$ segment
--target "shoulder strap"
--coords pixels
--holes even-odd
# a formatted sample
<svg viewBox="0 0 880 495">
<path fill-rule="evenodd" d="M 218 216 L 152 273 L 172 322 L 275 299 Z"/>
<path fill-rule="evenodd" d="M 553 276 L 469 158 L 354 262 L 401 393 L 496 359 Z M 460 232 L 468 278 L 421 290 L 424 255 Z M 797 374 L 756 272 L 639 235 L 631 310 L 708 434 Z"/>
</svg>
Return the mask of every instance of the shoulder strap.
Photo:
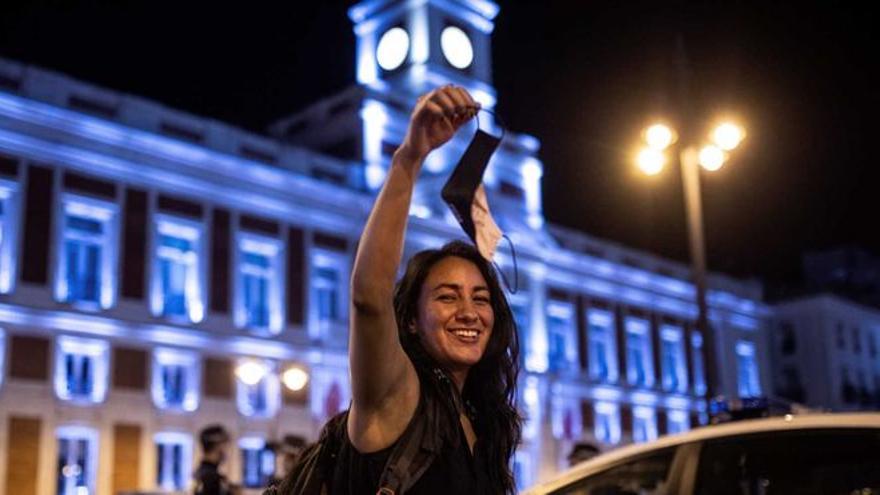
<svg viewBox="0 0 880 495">
<path fill-rule="evenodd" d="M 427 394 L 423 394 L 414 413 L 412 420 L 391 452 L 381 475 L 377 495 L 402 495 L 413 486 L 433 462 L 436 457 L 440 447 L 441 441 L 437 433 L 432 430 L 430 426 L 440 412 L 435 400 L 429 399 Z"/>
</svg>

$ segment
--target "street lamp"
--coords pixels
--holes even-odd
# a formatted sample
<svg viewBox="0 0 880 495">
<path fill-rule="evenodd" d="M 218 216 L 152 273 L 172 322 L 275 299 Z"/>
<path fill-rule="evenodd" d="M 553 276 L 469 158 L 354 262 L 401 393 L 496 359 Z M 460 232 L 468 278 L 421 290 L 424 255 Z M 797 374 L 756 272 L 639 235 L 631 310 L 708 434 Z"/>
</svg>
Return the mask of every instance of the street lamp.
<svg viewBox="0 0 880 495">
<path fill-rule="evenodd" d="M 710 139 L 701 145 L 693 143 L 681 143 L 679 147 L 679 161 L 683 181 L 693 274 L 698 312 L 697 327 L 702 336 L 704 349 L 710 357 L 714 357 L 716 352 L 714 335 L 709 325 L 706 298 L 706 268 L 699 167 L 711 172 L 719 170 L 727 160 L 730 152 L 738 146 L 745 136 L 743 129 L 734 123 L 724 122 L 717 126 L 710 134 Z M 664 152 L 677 142 L 677 135 L 674 130 L 664 124 L 654 124 L 644 131 L 643 136 L 646 146 L 637 154 L 637 164 L 640 170 L 649 175 L 655 175 L 661 172 L 667 160 Z M 708 396 L 713 397 L 720 394 L 716 365 L 717 361 L 710 358 L 704 367 Z"/>
</svg>

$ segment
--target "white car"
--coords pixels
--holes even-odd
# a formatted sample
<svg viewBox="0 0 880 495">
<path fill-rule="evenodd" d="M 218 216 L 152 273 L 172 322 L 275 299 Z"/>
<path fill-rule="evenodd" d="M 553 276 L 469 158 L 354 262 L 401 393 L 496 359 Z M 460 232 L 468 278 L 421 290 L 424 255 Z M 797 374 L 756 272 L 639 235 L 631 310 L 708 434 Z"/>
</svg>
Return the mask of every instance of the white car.
<svg viewBox="0 0 880 495">
<path fill-rule="evenodd" d="M 649 443 L 627 446 L 578 464 L 549 481 L 525 491 L 525 495 L 712 495 L 880 495 L 880 413 L 794 415 L 741 421 L 699 428 L 686 433 L 664 437 Z"/>
</svg>

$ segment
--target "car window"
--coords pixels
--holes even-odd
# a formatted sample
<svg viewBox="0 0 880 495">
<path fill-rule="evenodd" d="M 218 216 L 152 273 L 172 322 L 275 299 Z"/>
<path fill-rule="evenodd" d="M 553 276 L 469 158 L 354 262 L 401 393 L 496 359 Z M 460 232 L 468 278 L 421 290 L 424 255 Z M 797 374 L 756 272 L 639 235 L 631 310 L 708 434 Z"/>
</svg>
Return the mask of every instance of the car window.
<svg viewBox="0 0 880 495">
<path fill-rule="evenodd" d="M 880 493 L 880 430 L 841 429 L 837 430 L 807 430 L 766 433 L 706 442 L 701 450 L 696 489 L 696 495 L 774 495 L 778 494 L 825 495 L 844 495 L 868 493 Z"/>
<path fill-rule="evenodd" d="M 666 449 L 635 460 L 621 464 L 591 475 L 552 493 L 552 495 L 666 495 L 667 478 L 674 458 L 675 449 Z"/>
</svg>

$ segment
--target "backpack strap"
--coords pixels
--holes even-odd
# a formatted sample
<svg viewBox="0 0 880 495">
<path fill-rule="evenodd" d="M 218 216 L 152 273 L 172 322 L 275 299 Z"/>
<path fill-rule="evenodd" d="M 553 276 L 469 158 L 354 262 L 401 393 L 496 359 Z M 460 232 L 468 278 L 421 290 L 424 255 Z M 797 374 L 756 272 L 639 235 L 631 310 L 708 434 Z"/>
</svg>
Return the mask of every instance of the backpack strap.
<svg viewBox="0 0 880 495">
<path fill-rule="evenodd" d="M 438 431 L 431 426 L 436 424 L 440 414 L 445 414 L 437 400 L 430 394 L 423 393 L 410 424 L 404 432 L 389 456 L 379 481 L 378 495 L 402 495 L 414 485 L 435 460 L 442 444 Z"/>
</svg>

